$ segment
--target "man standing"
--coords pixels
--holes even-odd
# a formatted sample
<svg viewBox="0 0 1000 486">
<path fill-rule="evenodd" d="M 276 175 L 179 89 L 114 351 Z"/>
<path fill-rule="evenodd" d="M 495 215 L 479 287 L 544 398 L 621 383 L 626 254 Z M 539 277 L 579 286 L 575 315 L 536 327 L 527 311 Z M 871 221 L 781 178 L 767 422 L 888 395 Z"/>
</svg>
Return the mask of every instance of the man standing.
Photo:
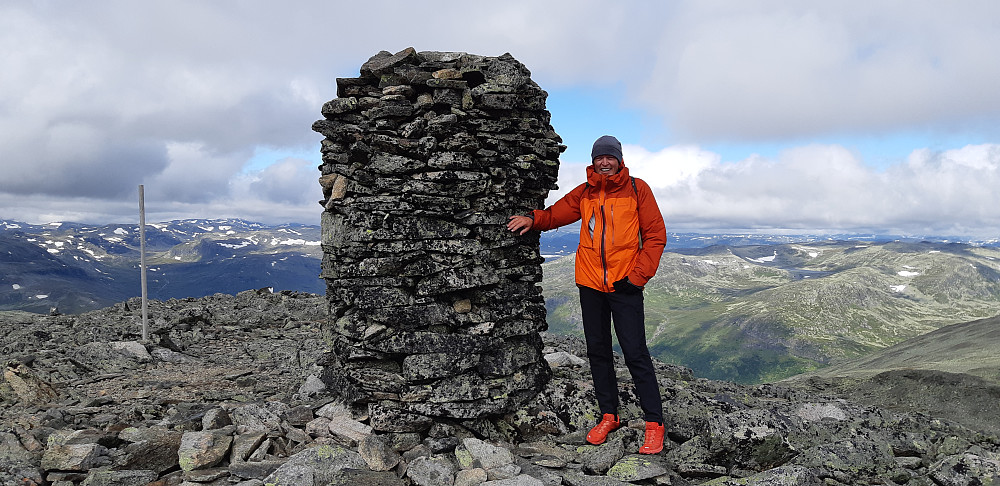
<svg viewBox="0 0 1000 486">
<path fill-rule="evenodd" d="M 579 246 L 576 255 L 575 276 L 580 295 L 584 331 L 597 400 L 603 419 L 587 434 L 587 441 L 595 445 L 603 443 L 610 432 L 620 427 L 617 379 L 613 363 L 611 327 L 612 321 L 637 393 L 646 423 L 645 440 L 638 453 L 653 454 L 662 451 L 664 435 L 662 404 L 656 377 L 646 342 L 644 322 L 643 287 L 656 272 L 666 241 L 666 231 L 662 217 L 650 188 L 644 181 L 630 176 L 623 159 L 621 144 L 615 137 L 605 135 L 593 144 L 591 166 L 587 166 L 587 182 L 575 188 L 547 209 L 533 211 L 531 215 L 510 217 L 506 228 L 521 235 L 531 229 L 544 231 L 582 220 Z"/>
</svg>

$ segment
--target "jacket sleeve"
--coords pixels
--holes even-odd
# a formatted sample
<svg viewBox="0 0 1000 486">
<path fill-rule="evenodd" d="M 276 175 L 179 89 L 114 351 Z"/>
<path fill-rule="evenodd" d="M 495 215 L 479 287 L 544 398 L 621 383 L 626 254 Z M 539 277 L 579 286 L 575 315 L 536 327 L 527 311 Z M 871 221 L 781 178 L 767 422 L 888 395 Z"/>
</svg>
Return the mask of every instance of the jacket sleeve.
<svg viewBox="0 0 1000 486">
<path fill-rule="evenodd" d="M 665 226 L 662 216 L 649 185 L 640 179 L 636 178 L 637 192 L 638 214 L 642 240 L 642 244 L 635 266 L 628 277 L 630 282 L 638 286 L 644 286 L 657 271 L 667 238 Z"/>
<path fill-rule="evenodd" d="M 553 229 L 572 223 L 580 219 L 580 200 L 585 189 L 586 184 L 581 184 L 565 195 L 557 201 L 551 206 L 543 210 L 538 209 L 534 210 L 533 215 L 534 222 L 531 229 L 542 231 Z"/>
</svg>

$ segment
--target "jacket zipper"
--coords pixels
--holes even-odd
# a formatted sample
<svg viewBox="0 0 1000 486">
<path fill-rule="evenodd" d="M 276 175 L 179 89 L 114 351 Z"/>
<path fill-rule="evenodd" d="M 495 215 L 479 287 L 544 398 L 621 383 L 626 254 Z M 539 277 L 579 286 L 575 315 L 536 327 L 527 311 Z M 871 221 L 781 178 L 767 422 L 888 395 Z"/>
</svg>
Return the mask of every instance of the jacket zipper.
<svg viewBox="0 0 1000 486">
<path fill-rule="evenodd" d="M 606 180 L 602 182 L 600 194 L 600 199 L 601 221 L 602 225 L 601 230 L 601 260 L 603 273 L 604 287 L 607 292 L 608 286 L 608 272 L 606 256 L 606 232 L 607 222 L 605 214 L 605 190 Z"/>
<path fill-rule="evenodd" d="M 604 285 L 606 289 L 608 285 L 607 265 L 606 256 L 606 223 L 604 206 L 602 203 L 601 208 L 602 221 L 601 242 L 601 258 L 603 273 Z"/>
</svg>

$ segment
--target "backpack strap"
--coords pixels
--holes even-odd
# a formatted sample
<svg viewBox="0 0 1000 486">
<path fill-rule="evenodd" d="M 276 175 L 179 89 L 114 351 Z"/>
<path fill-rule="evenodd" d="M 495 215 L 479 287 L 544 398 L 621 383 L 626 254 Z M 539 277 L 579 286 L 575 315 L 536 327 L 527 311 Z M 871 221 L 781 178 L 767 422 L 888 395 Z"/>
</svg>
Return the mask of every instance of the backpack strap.
<svg viewBox="0 0 1000 486">
<path fill-rule="evenodd" d="M 636 184 L 634 176 L 630 176 L 631 182 L 636 199 L 637 211 L 638 213 L 638 203 L 639 205 L 638 197 L 638 193 Z M 643 246 L 643 242 L 641 229 L 640 227 L 638 233 L 639 243 L 639 247 L 641 250 Z"/>
</svg>

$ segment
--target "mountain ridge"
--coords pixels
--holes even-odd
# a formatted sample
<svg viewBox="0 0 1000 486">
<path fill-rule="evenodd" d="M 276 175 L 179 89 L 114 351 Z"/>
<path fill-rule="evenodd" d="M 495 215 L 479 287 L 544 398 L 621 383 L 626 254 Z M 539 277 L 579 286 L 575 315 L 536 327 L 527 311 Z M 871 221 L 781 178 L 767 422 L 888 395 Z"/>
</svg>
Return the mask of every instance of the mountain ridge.
<svg viewBox="0 0 1000 486">
<path fill-rule="evenodd" d="M 669 248 L 646 292 L 647 333 L 652 353 L 664 361 L 690 367 L 700 376 L 749 383 L 770 382 L 858 357 L 943 326 L 1000 314 L 1000 254 L 995 246 L 938 241 L 905 241 L 869 236 L 837 241 L 803 236 L 801 241 L 789 242 L 790 236 L 671 234 L 670 245 L 688 248 Z M 147 224 L 147 256 L 150 297 L 155 299 L 195 297 L 263 288 L 321 293 L 326 290 L 319 274 L 321 227 L 308 225 L 268 225 L 240 220 L 187 220 Z M 95 309 L 139 295 L 138 225 L 86 225 L 74 223 L 29 225 L 1 221 L 0 230 L 0 310 L 76 313 Z M 541 254 L 547 256 L 542 283 L 551 332 L 582 335 L 571 257 L 577 235 L 571 227 L 541 234 Z"/>
<path fill-rule="evenodd" d="M 150 299 L 197 297 L 267 287 L 320 293 L 325 288 L 318 276 L 321 256 L 319 226 L 290 224 L 268 225 L 235 219 L 185 220 L 146 224 L 147 279 Z M 75 223 L 33 225 L 0 221 L 0 241 L 5 252 L 0 252 L 0 310 L 25 310 L 40 313 L 53 311 L 75 313 L 97 309 L 140 294 L 140 245 L 138 224 L 87 225 Z"/>
</svg>

